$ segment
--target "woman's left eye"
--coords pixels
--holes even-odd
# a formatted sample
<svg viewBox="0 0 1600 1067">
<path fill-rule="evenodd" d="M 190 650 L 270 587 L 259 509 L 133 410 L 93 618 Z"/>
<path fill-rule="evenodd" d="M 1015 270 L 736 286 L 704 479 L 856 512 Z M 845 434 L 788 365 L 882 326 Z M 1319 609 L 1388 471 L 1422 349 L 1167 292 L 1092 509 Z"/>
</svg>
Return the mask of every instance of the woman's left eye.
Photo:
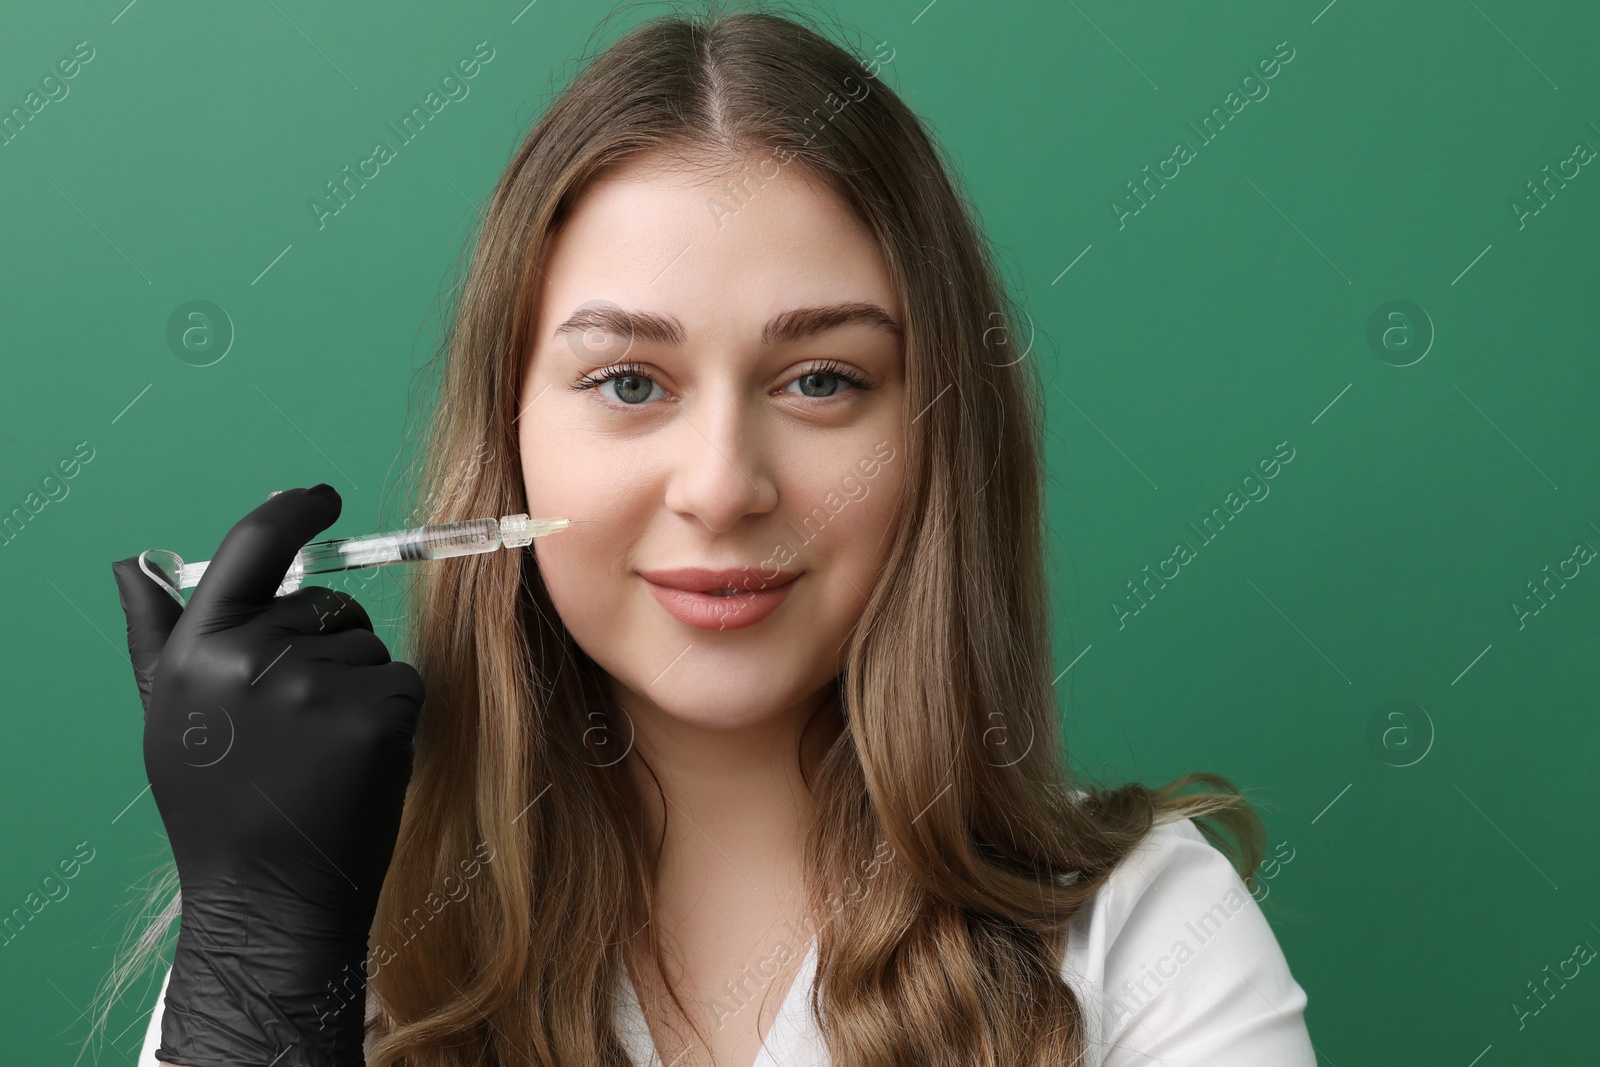
<svg viewBox="0 0 1600 1067">
<path fill-rule="evenodd" d="M 816 398 L 826 398 L 842 392 L 841 383 L 847 384 L 851 389 L 866 389 L 871 387 L 862 377 L 841 367 L 836 365 L 809 370 L 795 379 L 789 386 L 799 386 L 798 392 L 787 387 L 785 391 L 793 394 Z"/>
</svg>

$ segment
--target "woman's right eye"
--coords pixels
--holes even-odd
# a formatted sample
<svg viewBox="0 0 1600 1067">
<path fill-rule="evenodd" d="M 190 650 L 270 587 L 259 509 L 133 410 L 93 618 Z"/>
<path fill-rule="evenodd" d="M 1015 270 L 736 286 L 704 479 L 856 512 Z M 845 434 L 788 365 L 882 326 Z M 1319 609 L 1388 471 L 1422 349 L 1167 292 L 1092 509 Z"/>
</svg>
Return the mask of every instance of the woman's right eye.
<svg viewBox="0 0 1600 1067">
<path fill-rule="evenodd" d="M 573 387 L 579 389 L 597 389 L 612 402 L 625 406 L 639 406 L 655 398 L 659 394 L 664 395 L 664 390 L 649 376 L 634 368 L 613 366 L 580 379 Z"/>
<path fill-rule="evenodd" d="M 660 389 L 659 385 L 644 375 L 628 374 L 610 378 L 600 383 L 600 390 L 604 394 L 607 386 L 612 386 L 612 392 L 607 395 L 621 403 L 632 405 L 641 404 L 652 398 L 653 394 Z"/>
</svg>

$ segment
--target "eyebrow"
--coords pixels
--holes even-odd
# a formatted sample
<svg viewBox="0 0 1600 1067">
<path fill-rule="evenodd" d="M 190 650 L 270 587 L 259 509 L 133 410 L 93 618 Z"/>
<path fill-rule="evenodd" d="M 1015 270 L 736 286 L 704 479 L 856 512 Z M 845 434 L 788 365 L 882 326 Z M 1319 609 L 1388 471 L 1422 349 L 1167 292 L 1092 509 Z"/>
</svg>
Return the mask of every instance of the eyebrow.
<svg viewBox="0 0 1600 1067">
<path fill-rule="evenodd" d="M 902 336 L 901 326 L 880 306 L 871 302 L 848 301 L 838 303 L 797 308 L 777 314 L 763 328 L 761 340 L 767 346 L 789 343 L 844 325 L 859 324 L 887 330 L 897 337 Z M 579 309 L 556 328 L 552 338 L 567 332 L 595 329 L 656 344 L 683 345 L 686 334 L 680 320 L 668 313 L 625 309 L 612 305 L 599 305 Z"/>
</svg>

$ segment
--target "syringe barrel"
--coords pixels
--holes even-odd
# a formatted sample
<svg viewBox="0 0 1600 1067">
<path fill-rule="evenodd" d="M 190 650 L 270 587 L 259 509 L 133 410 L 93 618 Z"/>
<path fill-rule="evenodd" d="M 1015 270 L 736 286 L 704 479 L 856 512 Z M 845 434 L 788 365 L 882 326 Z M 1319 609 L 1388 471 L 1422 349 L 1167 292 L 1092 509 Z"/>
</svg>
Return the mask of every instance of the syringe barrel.
<svg viewBox="0 0 1600 1067">
<path fill-rule="evenodd" d="M 501 545 L 498 521 L 489 517 L 373 535 L 311 543 L 304 546 L 295 559 L 301 574 L 313 574 L 360 568 L 394 562 L 455 557 L 493 551 Z"/>
</svg>

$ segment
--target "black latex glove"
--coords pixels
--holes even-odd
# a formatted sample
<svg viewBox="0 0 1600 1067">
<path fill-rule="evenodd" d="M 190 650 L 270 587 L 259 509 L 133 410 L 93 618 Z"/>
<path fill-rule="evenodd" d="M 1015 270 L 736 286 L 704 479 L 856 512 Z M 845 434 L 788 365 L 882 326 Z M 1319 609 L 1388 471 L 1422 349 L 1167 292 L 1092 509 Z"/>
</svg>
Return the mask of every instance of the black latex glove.
<svg viewBox="0 0 1600 1067">
<path fill-rule="evenodd" d="M 137 556 L 112 564 L 127 619 L 129 648 L 145 709 L 144 764 L 180 875 L 182 910 L 157 1059 L 197 1067 L 346 1067 L 363 1064 L 365 957 L 377 899 L 392 856 L 412 764 L 412 741 L 423 698 L 421 678 L 409 664 L 394 662 L 359 603 L 343 592 L 312 586 L 280 598 L 273 595 L 299 547 L 338 519 L 341 497 L 326 484 L 273 495 L 231 528 L 185 608 L 138 568 Z"/>
</svg>

